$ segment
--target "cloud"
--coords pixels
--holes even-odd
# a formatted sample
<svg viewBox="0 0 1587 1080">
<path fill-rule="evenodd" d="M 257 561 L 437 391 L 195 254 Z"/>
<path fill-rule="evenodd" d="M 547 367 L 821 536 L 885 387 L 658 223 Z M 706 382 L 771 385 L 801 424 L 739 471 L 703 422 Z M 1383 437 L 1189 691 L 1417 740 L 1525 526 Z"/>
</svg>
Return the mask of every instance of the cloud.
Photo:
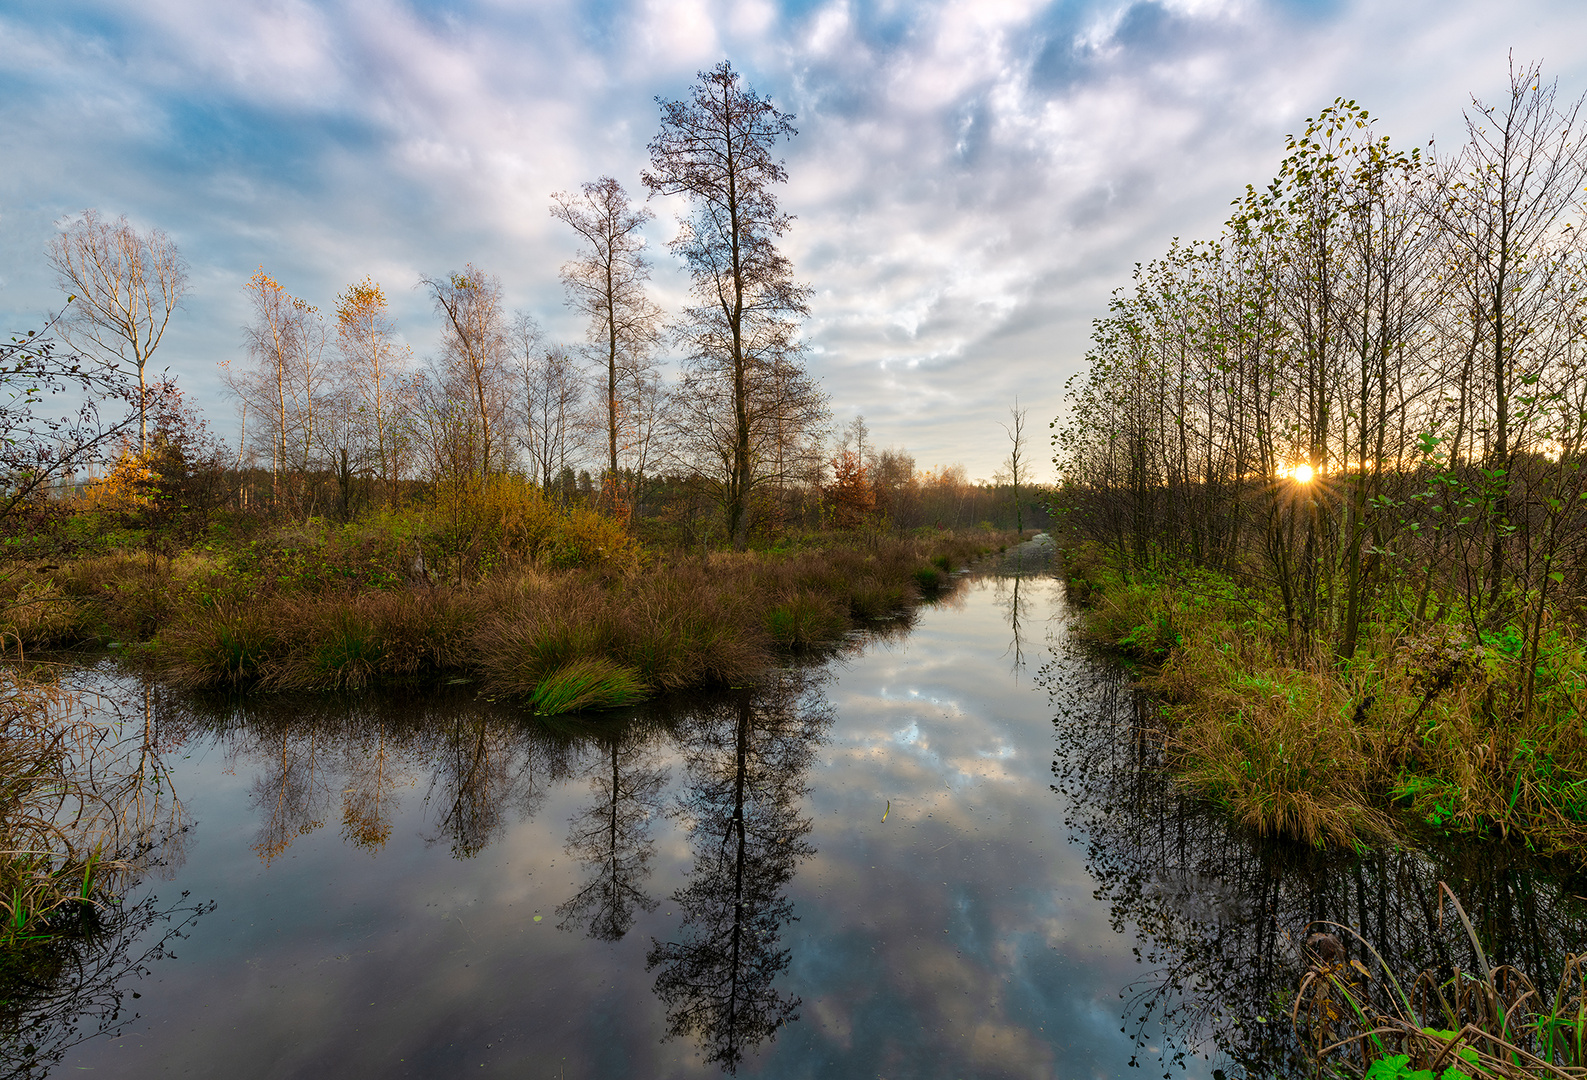
<svg viewBox="0 0 1587 1080">
<path fill-rule="evenodd" d="M 398 302 L 403 329 L 423 352 L 437 330 L 416 278 L 473 261 L 502 275 L 512 303 L 533 309 L 555 334 L 576 338 L 582 330 L 562 305 L 556 270 L 572 246 L 545 211 L 550 193 L 610 173 L 636 191 L 658 97 L 682 96 L 696 71 L 725 56 L 799 120 L 783 205 L 799 217 L 787 247 L 816 296 L 808 337 L 840 418 L 864 411 L 880 442 L 907 446 L 922 464 L 959 461 L 988 476 L 999 458 L 996 423 L 1016 394 L 1038 415 L 1050 415 L 1085 351 L 1087 327 L 1136 262 L 1163 252 L 1171 237 L 1209 237 L 1240 188 L 1271 176 L 1286 134 L 1338 94 L 1361 99 L 1403 144 L 1456 136 L 1467 92 L 1492 93 L 1503 81 L 1506 50 L 1541 59 L 1573 95 L 1587 85 L 1585 18 L 1570 4 L 1258 3 L 1253 0 L 1080 0 L 1076 2 L 798 3 L 626 0 L 600 4 L 279 0 L 221 5 L 179 0 L 130 5 L 73 0 L 2 14 L 0 130 L 14 153 L 0 187 L 1 312 L 17 327 L 59 303 L 41 253 L 56 220 L 90 205 L 168 230 L 193 262 L 193 293 L 160 354 L 224 427 L 231 407 L 219 397 L 213 364 L 240 351 L 241 282 L 262 263 L 295 291 L 324 306 L 345 283 L 375 273 Z M 663 249 L 677 209 L 663 204 L 650 234 L 656 248 L 658 298 L 676 307 L 687 285 Z"/>
</svg>

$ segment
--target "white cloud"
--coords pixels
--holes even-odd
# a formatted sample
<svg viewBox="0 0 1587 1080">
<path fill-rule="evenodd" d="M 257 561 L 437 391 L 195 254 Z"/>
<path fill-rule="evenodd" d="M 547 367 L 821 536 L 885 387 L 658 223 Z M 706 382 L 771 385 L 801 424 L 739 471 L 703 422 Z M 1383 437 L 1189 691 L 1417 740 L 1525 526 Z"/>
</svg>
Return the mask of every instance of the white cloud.
<svg viewBox="0 0 1587 1080">
<path fill-rule="evenodd" d="M 1062 380 L 1084 353 L 1087 326 L 1134 263 L 1162 252 L 1171 236 L 1208 237 L 1241 187 L 1270 177 L 1286 134 L 1339 93 L 1362 101 L 1400 143 L 1456 138 L 1467 91 L 1490 94 L 1503 82 L 1506 50 L 1543 60 L 1573 94 L 1587 85 L 1587 17 L 1567 3 L 1343 5 L 1315 9 L 1233 0 L 1068 4 L 1026 2 L 897 4 L 836 0 L 804 13 L 722 0 L 460 5 L 435 15 L 394 0 L 206 4 L 184 0 L 129 6 L 79 0 L 0 17 L 10 97 L 0 103 L 0 132 L 17 153 L 0 185 L 0 245 L 7 267 L 0 303 L 15 326 L 56 302 L 40 251 L 56 217 L 93 205 L 168 229 L 195 263 L 194 292 L 162 355 L 224 423 L 229 407 L 213 396 L 213 361 L 237 351 L 242 312 L 236 286 L 261 262 L 318 302 L 367 272 L 414 276 L 474 261 L 503 275 L 513 302 L 534 307 L 557 334 L 580 333 L 561 305 L 556 273 L 570 246 L 545 213 L 549 193 L 610 173 L 634 191 L 656 118 L 653 96 L 682 96 L 695 71 L 729 55 L 759 89 L 800 114 L 784 205 L 799 216 L 788 248 L 819 298 L 810 327 L 817 365 L 843 417 L 863 410 L 880 442 L 908 446 L 922 464 L 963 460 L 979 476 L 994 469 L 996 424 L 1016 392 L 1038 414 L 1056 411 Z M 424 298 L 392 278 L 407 333 L 423 348 L 433 331 Z M 682 301 L 678 269 L 660 265 L 656 285 L 669 304 Z M 654 240 L 671 235 L 671 208 L 659 206 Z"/>
</svg>

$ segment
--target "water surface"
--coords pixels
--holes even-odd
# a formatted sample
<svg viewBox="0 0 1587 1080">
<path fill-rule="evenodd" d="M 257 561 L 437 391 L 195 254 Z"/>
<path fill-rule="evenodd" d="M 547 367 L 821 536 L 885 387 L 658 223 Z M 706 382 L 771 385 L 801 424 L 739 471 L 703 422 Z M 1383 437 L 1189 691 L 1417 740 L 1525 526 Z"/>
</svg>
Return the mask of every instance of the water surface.
<svg viewBox="0 0 1587 1080">
<path fill-rule="evenodd" d="M 114 1075 L 646 1077 L 1071 1077 L 1264 1075 L 1293 1069 L 1299 1052 L 1279 1014 L 1303 967 L 1288 943 L 1315 917 L 1354 924 L 1399 963 L 1460 960 L 1458 940 L 1437 930 L 1432 889 L 1441 877 L 1458 885 L 1499 954 L 1546 969 L 1584 941 L 1580 891 L 1503 847 L 1325 857 L 1247 836 L 1163 782 L 1150 720 L 1122 674 L 1072 642 L 1059 582 L 1040 575 L 978 575 L 904 625 L 859 639 L 832 661 L 778 671 L 757 687 L 685 697 L 616 716 L 545 722 L 479 698 L 472 685 L 398 696 L 207 702 L 110 676 L 117 693 L 147 704 L 189 828 L 126 906 L 98 982 L 30 1030 L 36 1057 L 104 1028 L 66 1050 L 55 1075 L 91 1070 Z"/>
</svg>

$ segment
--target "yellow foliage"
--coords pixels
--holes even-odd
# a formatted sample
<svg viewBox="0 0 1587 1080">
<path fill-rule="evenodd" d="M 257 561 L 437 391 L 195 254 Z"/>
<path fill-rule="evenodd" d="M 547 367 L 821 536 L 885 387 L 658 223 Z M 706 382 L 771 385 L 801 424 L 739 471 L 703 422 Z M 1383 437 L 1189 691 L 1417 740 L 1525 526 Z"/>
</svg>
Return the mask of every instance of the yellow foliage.
<svg viewBox="0 0 1587 1080">
<path fill-rule="evenodd" d="M 500 564 L 525 562 L 548 568 L 595 567 L 624 573 L 637 567 L 641 548 L 617 520 L 591 509 L 560 506 L 520 476 L 498 475 L 489 477 L 461 476 L 438 482 L 433 513 L 436 534 L 452 549 L 447 554 L 473 563 L 475 573 L 483 573 Z"/>
<path fill-rule="evenodd" d="M 80 497 L 85 510 L 96 512 L 129 513 L 147 506 L 151 501 L 153 487 L 162 477 L 149 466 L 154 452 L 137 453 L 130 444 L 123 447 L 110 471 L 105 477 L 91 480 Z"/>
</svg>

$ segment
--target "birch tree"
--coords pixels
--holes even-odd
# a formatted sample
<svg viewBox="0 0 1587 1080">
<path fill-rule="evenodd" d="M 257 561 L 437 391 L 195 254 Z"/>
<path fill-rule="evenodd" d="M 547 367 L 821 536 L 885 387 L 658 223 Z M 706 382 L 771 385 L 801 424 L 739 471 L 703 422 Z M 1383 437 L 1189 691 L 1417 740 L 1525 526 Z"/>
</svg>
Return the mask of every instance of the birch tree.
<svg viewBox="0 0 1587 1080">
<path fill-rule="evenodd" d="M 56 328 L 68 343 L 107 363 L 135 371 L 141 398 L 149 397 L 148 364 L 187 288 L 187 266 L 174 242 L 162 230 L 136 231 L 124 216 L 113 222 L 103 219 L 95 209 L 86 210 L 48 245 L 47 258 L 56 273 L 60 288 L 74 297 Z M 139 400 L 139 454 L 147 452 L 147 401 Z"/>
<path fill-rule="evenodd" d="M 337 344 L 344 362 L 343 379 L 352 400 L 356 419 L 369 449 L 374 451 L 377 472 L 388 502 L 394 501 L 402 470 L 403 439 L 401 418 L 405 412 L 401 389 L 412 366 L 412 349 L 396 340 L 395 327 L 381 286 L 368 278 L 348 288 L 337 297 L 336 319 Z"/>
<path fill-rule="evenodd" d="M 505 447 L 509 378 L 505 316 L 502 306 L 502 288 L 500 279 L 471 265 L 442 279 L 426 278 L 421 281 L 430 290 L 442 322 L 441 378 L 448 392 L 468 402 L 469 422 L 477 427 L 478 467 L 481 476 L 507 467 Z"/>
<path fill-rule="evenodd" d="M 654 378 L 653 355 L 661 340 L 662 313 L 645 292 L 651 268 L 644 256 L 643 226 L 655 216 L 643 207 L 635 207 L 620 184 L 609 176 L 581 186 L 579 194 L 553 194 L 552 216 L 570 226 L 582 240 L 578 254 L 560 269 L 568 304 L 588 317 L 588 345 L 603 367 L 602 405 L 606 447 L 606 477 L 602 485 L 602 499 L 615 514 L 626 501 L 619 490 L 620 453 L 628 451 L 652 422 L 641 410 L 655 395 L 645 393 L 646 381 Z"/>
<path fill-rule="evenodd" d="M 283 497 L 282 474 L 309 469 L 315 452 L 317 411 L 331 386 L 325 358 L 326 332 L 320 313 L 312 304 L 291 294 L 261 268 L 243 286 L 255 316 L 245 330 L 248 352 L 254 367 L 240 372 L 223 363 L 224 377 L 233 392 L 256 418 L 257 438 L 269 447 L 275 498 Z"/>
</svg>

